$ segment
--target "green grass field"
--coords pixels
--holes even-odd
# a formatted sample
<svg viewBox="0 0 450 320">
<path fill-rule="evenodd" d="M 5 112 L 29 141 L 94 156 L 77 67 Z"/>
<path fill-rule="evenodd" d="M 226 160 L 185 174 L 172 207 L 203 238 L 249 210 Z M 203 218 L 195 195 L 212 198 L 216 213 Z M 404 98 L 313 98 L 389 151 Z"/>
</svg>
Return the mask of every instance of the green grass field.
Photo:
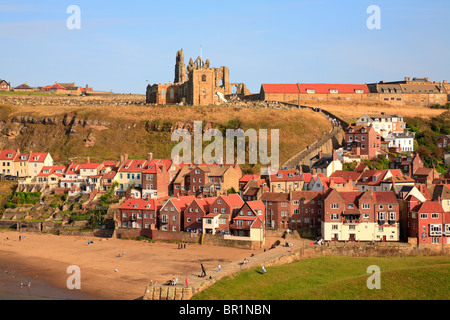
<svg viewBox="0 0 450 320">
<path fill-rule="evenodd" d="M 346 257 L 329 256 L 318 258 L 312 258 L 281 266 L 267 267 L 267 274 L 261 274 L 260 268 L 242 272 L 234 276 L 225 278 L 194 297 L 193 300 L 448 300 L 450 296 L 450 257 L 446 256 L 387 257 Z M 367 282 L 372 273 L 367 273 L 367 268 L 373 265 L 379 266 L 381 272 L 380 279 L 380 289 L 368 289 Z"/>
</svg>

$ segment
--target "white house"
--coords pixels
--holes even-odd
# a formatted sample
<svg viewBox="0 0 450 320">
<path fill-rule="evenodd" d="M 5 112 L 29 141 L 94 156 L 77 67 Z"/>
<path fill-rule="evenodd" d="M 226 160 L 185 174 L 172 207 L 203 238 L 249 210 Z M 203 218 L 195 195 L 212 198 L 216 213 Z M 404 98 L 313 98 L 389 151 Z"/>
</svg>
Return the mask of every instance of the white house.
<svg viewBox="0 0 450 320">
<path fill-rule="evenodd" d="M 390 133 L 385 137 L 385 141 L 389 141 L 388 147 L 391 148 L 395 148 L 399 150 L 401 151 L 399 152 L 414 152 L 414 143 L 415 133 L 411 132 L 404 132 L 402 133 Z"/>
</svg>

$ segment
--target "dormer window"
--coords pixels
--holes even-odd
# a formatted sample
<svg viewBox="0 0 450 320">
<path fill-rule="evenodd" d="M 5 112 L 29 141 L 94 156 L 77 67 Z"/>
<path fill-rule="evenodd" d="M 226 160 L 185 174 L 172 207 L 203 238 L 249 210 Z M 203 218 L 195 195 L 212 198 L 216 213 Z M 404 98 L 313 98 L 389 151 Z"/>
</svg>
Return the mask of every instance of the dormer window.
<svg viewBox="0 0 450 320">
<path fill-rule="evenodd" d="M 8 154 L 7 157 L 10 158 L 12 157 L 12 154 Z"/>
<path fill-rule="evenodd" d="M 336 89 L 331 89 L 329 90 L 330 94 L 337 94 L 338 92 L 338 90 Z"/>
<path fill-rule="evenodd" d="M 282 178 L 282 174 L 280 173 L 278 173 L 277 176 L 277 178 Z"/>
<path fill-rule="evenodd" d="M 138 204 L 134 204 L 134 208 L 138 208 Z"/>
</svg>

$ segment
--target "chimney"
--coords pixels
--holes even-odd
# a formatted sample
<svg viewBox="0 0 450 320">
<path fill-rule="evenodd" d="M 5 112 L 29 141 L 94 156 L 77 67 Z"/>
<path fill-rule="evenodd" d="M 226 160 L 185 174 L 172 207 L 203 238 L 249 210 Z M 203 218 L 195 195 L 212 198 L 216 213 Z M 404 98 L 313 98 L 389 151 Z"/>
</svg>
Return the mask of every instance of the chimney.
<svg viewBox="0 0 450 320">
<path fill-rule="evenodd" d="M 87 162 L 89 165 L 90 161 L 90 158 L 88 156 L 87 158 Z"/>
<path fill-rule="evenodd" d="M 410 78 L 408 77 L 403 78 L 406 80 L 404 81 L 410 81 Z"/>
<path fill-rule="evenodd" d="M 339 160 L 338 159 L 337 154 L 337 150 L 333 150 L 333 161 Z"/>
<path fill-rule="evenodd" d="M 323 155 L 322 151 L 321 149 L 318 153 L 318 158 L 321 159 Z"/>
<path fill-rule="evenodd" d="M 166 165 L 163 161 L 162 166 L 162 172 L 165 173 L 167 172 Z"/>
<path fill-rule="evenodd" d="M 153 159 L 153 153 L 151 152 L 149 152 L 147 156 L 147 161 L 152 161 Z"/>
<path fill-rule="evenodd" d="M 447 84 L 447 80 L 443 80 L 443 83 L 446 84 Z"/>
</svg>

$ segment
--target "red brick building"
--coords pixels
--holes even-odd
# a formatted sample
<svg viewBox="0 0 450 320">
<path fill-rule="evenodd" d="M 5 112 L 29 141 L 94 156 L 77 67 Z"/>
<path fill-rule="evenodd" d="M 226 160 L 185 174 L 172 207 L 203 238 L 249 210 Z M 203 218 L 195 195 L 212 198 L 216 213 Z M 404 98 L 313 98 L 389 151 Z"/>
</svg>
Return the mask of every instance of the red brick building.
<svg viewBox="0 0 450 320">
<path fill-rule="evenodd" d="M 417 238 L 417 244 L 448 244 L 450 237 L 450 212 L 445 212 L 440 202 L 436 201 L 429 201 L 421 202 L 416 197 L 410 196 L 407 200 L 407 208 L 409 209 L 407 219 L 407 225 L 408 237 L 412 237 Z"/>
<path fill-rule="evenodd" d="M 120 216 L 118 219 L 118 227 L 122 228 L 126 228 L 141 229 L 140 235 L 149 237 L 151 234 L 151 230 L 154 230 L 158 228 L 158 217 L 159 211 L 162 206 L 157 200 L 153 199 L 143 200 L 145 199 L 127 199 L 119 208 Z"/>
<path fill-rule="evenodd" d="M 361 156 L 371 159 L 376 157 L 380 153 L 381 147 L 381 136 L 371 126 L 367 127 L 363 126 L 349 126 L 345 132 L 345 144 L 346 150 L 354 155 Z"/>
<path fill-rule="evenodd" d="M 159 222 L 160 228 L 158 229 L 165 231 L 184 231 L 184 216 L 185 210 L 192 202 L 196 198 L 193 196 L 184 196 L 182 197 L 173 197 L 168 199 L 162 206 L 160 210 L 160 217 Z"/>
<path fill-rule="evenodd" d="M 319 226 L 322 218 L 323 209 L 322 204 L 324 193 L 320 191 L 293 191 L 289 193 L 282 193 L 266 192 L 260 197 L 266 208 L 266 226 L 271 228 L 294 229 L 305 227 L 310 227 Z"/>
<path fill-rule="evenodd" d="M 215 202 L 217 198 L 202 198 L 200 199 L 194 199 L 186 208 L 184 214 L 184 226 L 183 231 L 197 231 L 201 232 L 202 226 L 202 221 L 205 216 L 211 212 L 211 204 Z"/>
<path fill-rule="evenodd" d="M 170 195 L 170 186 L 173 176 L 170 171 L 172 164 L 171 160 L 152 159 L 146 163 L 146 170 L 142 172 L 142 198 L 148 197 L 153 198 L 166 197 Z"/>
<path fill-rule="evenodd" d="M 265 207 L 263 201 L 250 201 L 245 203 L 237 213 L 233 214 L 231 221 L 230 228 L 230 232 L 232 235 L 239 236 L 250 237 L 250 230 L 253 224 L 259 221 L 264 222 L 265 216 Z"/>
</svg>

